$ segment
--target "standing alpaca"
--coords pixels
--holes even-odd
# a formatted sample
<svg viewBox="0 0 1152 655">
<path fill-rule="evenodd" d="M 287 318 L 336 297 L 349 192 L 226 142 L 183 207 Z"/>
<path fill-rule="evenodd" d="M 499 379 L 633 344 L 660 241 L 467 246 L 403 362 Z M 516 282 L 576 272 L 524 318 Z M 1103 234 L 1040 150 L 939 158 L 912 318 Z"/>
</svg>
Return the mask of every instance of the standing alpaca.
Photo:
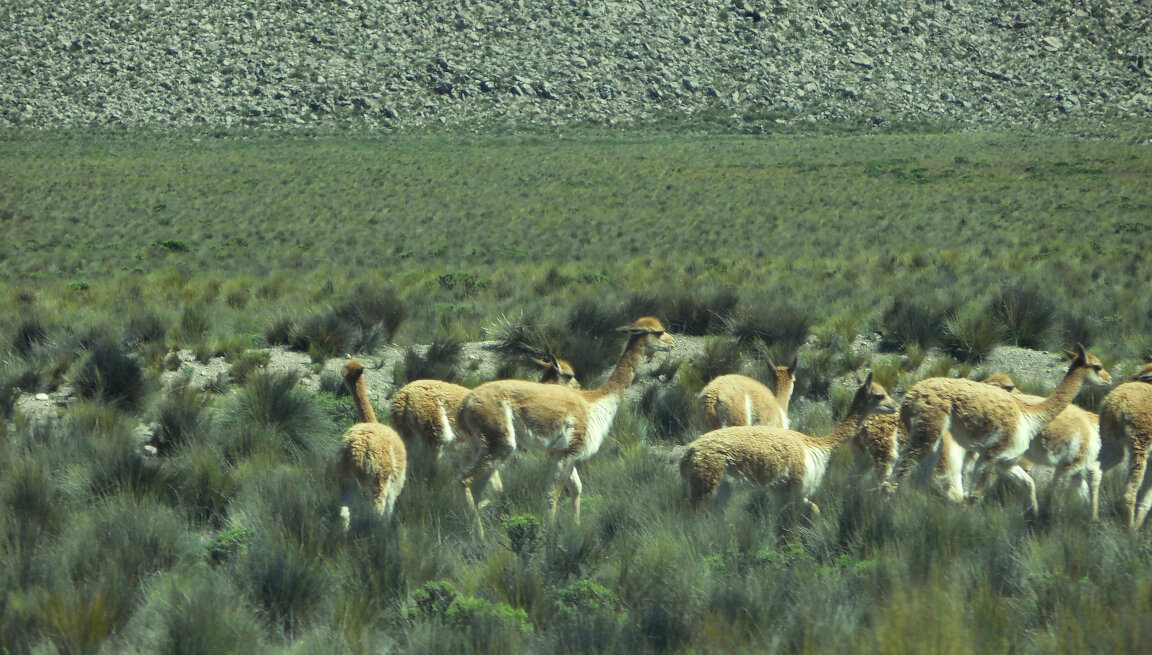
<svg viewBox="0 0 1152 655">
<path fill-rule="evenodd" d="M 453 449 L 457 444 L 456 418 L 461 402 L 471 390 L 463 386 L 439 380 L 416 380 L 402 387 L 395 396 L 391 408 L 390 421 L 395 427 L 415 461 L 432 462 L 447 450 Z M 566 360 L 554 357 L 547 361 L 533 358 L 534 363 L 544 368 L 540 383 L 557 384 L 577 389 L 581 386 L 575 377 L 572 365 Z M 497 489 L 501 488 L 499 477 L 495 475 L 490 483 Z"/>
<path fill-rule="evenodd" d="M 1033 405 L 996 386 L 965 379 L 929 378 L 915 385 L 907 394 L 901 407 L 900 418 L 909 431 L 909 446 L 902 454 L 894 475 L 884 484 L 886 491 L 893 492 L 915 464 L 921 461 L 946 432 L 950 432 L 958 445 L 980 455 L 974 467 L 974 484 L 968 495 L 969 501 L 975 501 L 998 475 L 1005 474 L 1028 491 L 1030 511 L 1034 516 L 1038 509 L 1034 481 L 1017 463 L 1029 448 L 1033 438 L 1070 403 L 1086 379 L 1091 384 L 1104 386 L 1110 383 L 1110 376 L 1098 359 L 1078 345 L 1067 373 L 1057 389 L 1042 403 Z"/>
<path fill-rule="evenodd" d="M 1106 471 L 1121 462 L 1126 452 L 1129 457 L 1129 470 L 1124 497 L 1126 523 L 1131 531 L 1139 530 L 1152 507 L 1152 476 L 1146 476 L 1147 461 L 1152 441 L 1152 362 L 1129 381 L 1119 385 L 1108 394 L 1100 407 L 1099 426 L 1102 445 L 1099 459 L 1101 468 Z"/>
<path fill-rule="evenodd" d="M 544 450 L 551 462 L 548 502 L 549 520 L 554 519 L 559 496 L 565 484 L 573 497 L 575 520 L 579 521 L 581 482 L 575 466 L 598 451 L 610 428 L 615 415 L 642 359 L 653 352 L 671 350 L 674 341 L 657 318 L 645 317 L 617 330 L 631 336 L 609 381 L 596 390 L 579 390 L 518 380 L 495 381 L 480 385 L 463 400 L 457 419 L 462 440 L 469 441 L 469 450 L 476 453 L 474 461 L 464 468 L 460 481 L 466 500 L 475 520 L 477 534 L 483 536 L 483 529 L 473 494 L 483 490 L 498 465 L 514 453 L 518 446 Z"/>
<path fill-rule="evenodd" d="M 815 516 L 820 508 L 810 499 L 820 485 L 834 450 L 853 436 L 866 416 L 871 412 L 895 413 L 898 407 L 881 385 L 873 382 L 870 373 L 857 390 L 845 419 L 833 432 L 822 437 L 813 437 L 785 428 L 761 426 L 736 426 L 711 431 L 689 443 L 680 463 L 681 474 L 686 484 L 690 500 L 695 503 L 714 493 L 721 484 L 733 479 L 763 487 L 805 504 Z"/>
<path fill-rule="evenodd" d="M 795 357 L 788 366 L 777 366 L 769 360 L 769 366 L 773 373 L 775 381 L 775 394 L 760 382 L 747 376 L 732 374 L 718 376 L 704 387 L 699 396 L 707 425 L 712 430 L 730 426 L 762 425 L 789 428 L 787 409 L 794 389 L 797 361 Z"/>
<path fill-rule="evenodd" d="M 342 497 L 340 513 L 346 532 L 350 525 L 351 508 L 358 488 L 371 490 L 375 511 L 386 520 L 390 520 L 396 500 L 404 484 L 406 467 L 406 452 L 404 444 L 395 430 L 378 422 L 369 400 L 364 377 L 364 365 L 354 358 L 343 366 L 342 376 L 355 404 L 360 422 L 350 427 L 345 433 L 337 455 L 337 475 Z"/>
<path fill-rule="evenodd" d="M 900 420 L 899 414 L 873 414 L 862 423 L 853 441 L 855 448 L 872 459 L 878 477 L 883 482 L 891 476 L 900 451 L 907 446 L 908 440 L 907 430 Z M 950 434 L 945 433 L 940 440 L 933 466 L 932 477 L 946 497 L 957 502 L 963 501 L 963 474 L 973 463 L 972 455 L 955 443 Z M 1015 388 L 1011 378 L 1004 374 L 998 373 L 987 376 L 982 382 L 1011 391 Z"/>
</svg>

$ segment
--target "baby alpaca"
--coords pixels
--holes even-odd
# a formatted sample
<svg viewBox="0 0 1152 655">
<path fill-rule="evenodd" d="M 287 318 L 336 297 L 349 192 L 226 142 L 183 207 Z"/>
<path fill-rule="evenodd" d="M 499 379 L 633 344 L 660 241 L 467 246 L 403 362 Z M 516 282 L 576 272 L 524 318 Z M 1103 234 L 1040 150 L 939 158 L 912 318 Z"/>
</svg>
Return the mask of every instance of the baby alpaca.
<svg viewBox="0 0 1152 655">
<path fill-rule="evenodd" d="M 828 463 L 835 449 L 854 435 L 868 413 L 895 413 L 898 407 L 881 385 L 873 382 L 871 372 L 856 392 L 846 418 L 833 432 L 823 437 L 813 437 L 784 428 L 761 426 L 741 426 L 724 428 L 706 433 L 689 444 L 680 463 L 681 475 L 685 481 L 690 499 L 694 504 L 715 492 L 721 483 L 731 479 L 767 488 L 790 499 L 799 500 L 814 514 L 819 514 L 819 507 L 810 499 L 821 483 Z"/>
<path fill-rule="evenodd" d="M 775 380 L 775 394 L 757 380 L 746 376 L 733 374 L 718 376 L 705 386 L 699 396 L 707 425 L 713 430 L 725 427 L 743 425 L 761 425 L 788 428 L 787 409 L 794 389 L 797 361 L 794 357 L 788 366 L 778 366 L 769 361 Z"/>
<path fill-rule="evenodd" d="M 364 377 L 364 366 L 360 361 L 352 359 L 345 364 L 342 374 L 357 410 L 360 422 L 352 426 L 346 431 L 337 455 L 337 476 L 342 496 L 340 513 L 346 532 L 350 527 L 351 509 L 358 488 L 371 491 L 375 511 L 386 520 L 390 520 L 396 500 L 404 484 L 406 467 L 406 448 L 395 430 L 378 422 L 369 400 Z"/>
</svg>

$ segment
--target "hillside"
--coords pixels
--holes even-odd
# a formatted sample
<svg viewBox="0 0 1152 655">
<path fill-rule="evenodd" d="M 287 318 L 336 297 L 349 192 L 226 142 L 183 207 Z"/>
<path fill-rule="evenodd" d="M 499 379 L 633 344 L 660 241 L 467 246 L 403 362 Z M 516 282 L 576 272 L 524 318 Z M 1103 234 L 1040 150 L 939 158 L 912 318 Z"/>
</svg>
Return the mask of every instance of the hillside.
<svg viewBox="0 0 1152 655">
<path fill-rule="evenodd" d="M 0 10 L 0 125 L 42 128 L 105 125 L 218 129 L 230 127 L 352 129 L 447 127 L 479 130 L 588 125 L 690 127 L 754 132 L 823 123 L 884 127 L 905 124 L 1020 127 L 1078 133 L 1111 133 L 1128 121 L 1152 118 L 1152 66 L 1145 64 L 1152 27 L 1152 9 L 1146 0 L 1050 2 L 1032 1 L 909 3 L 892 0 L 655 0 L 627 2 L 560 0 L 337 2 L 302 0 L 203 3 L 186 0 L 50 2 L 15 0 Z"/>
</svg>

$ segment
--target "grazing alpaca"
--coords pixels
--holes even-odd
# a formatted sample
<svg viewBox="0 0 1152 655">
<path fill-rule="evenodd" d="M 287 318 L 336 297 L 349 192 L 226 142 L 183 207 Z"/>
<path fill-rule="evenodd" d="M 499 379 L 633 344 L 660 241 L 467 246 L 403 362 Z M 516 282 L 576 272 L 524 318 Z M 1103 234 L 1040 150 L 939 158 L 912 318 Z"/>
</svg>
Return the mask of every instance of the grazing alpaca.
<svg viewBox="0 0 1152 655">
<path fill-rule="evenodd" d="M 762 425 L 789 428 L 787 409 L 794 389 L 797 361 L 795 357 L 788 366 L 778 366 L 769 361 L 775 380 L 775 394 L 760 382 L 747 376 L 732 374 L 718 376 L 705 386 L 699 396 L 707 425 L 711 430 L 738 425 Z"/>
<path fill-rule="evenodd" d="M 945 432 L 950 432 L 958 445 L 980 455 L 974 467 L 974 483 L 968 495 L 969 501 L 975 501 L 999 474 L 1005 474 L 1028 491 L 1031 512 L 1034 516 L 1038 509 L 1034 481 L 1017 463 L 1029 448 L 1034 437 L 1071 402 L 1085 381 L 1100 386 L 1110 384 L 1110 376 L 1096 357 L 1077 345 L 1077 352 L 1068 354 L 1073 360 L 1063 380 L 1054 392 L 1041 404 L 1031 404 L 996 386 L 965 379 L 929 378 L 915 385 L 907 394 L 901 407 L 901 420 L 909 431 L 909 446 L 902 454 L 894 475 L 884 484 L 886 491 L 893 492 L 915 464 L 924 458 Z"/>
<path fill-rule="evenodd" d="M 499 464 L 514 453 L 518 446 L 544 450 L 551 460 L 548 505 L 549 520 L 553 520 L 561 491 L 565 484 L 573 497 L 575 520 L 579 521 L 581 482 L 575 467 L 577 462 L 589 458 L 598 451 L 610 428 L 615 415 L 642 359 L 653 352 L 671 350 L 674 341 L 657 318 L 645 317 L 617 330 L 630 335 L 622 356 L 608 381 L 596 390 L 579 390 L 518 380 L 495 381 L 480 385 L 463 400 L 457 419 L 461 439 L 469 442 L 469 451 L 476 453 L 473 461 L 463 469 L 460 481 L 466 500 L 475 520 L 476 534 L 483 536 L 483 528 L 473 495 L 483 489 Z"/>
<path fill-rule="evenodd" d="M 391 518 L 395 502 L 404 484 L 406 467 L 406 450 L 403 442 L 393 429 L 378 422 L 369 400 L 364 377 L 364 366 L 359 360 L 348 360 L 341 372 L 357 409 L 360 422 L 350 427 L 345 433 L 337 455 L 337 476 L 341 491 L 341 516 L 346 532 L 350 525 L 351 508 L 358 488 L 371 490 L 375 511 L 387 521 Z"/>
<path fill-rule="evenodd" d="M 1129 470 L 1124 497 L 1126 523 L 1131 531 L 1139 530 L 1152 507 L 1152 476 L 1146 476 L 1147 461 L 1152 441 L 1152 364 L 1148 364 L 1141 372 L 1132 377 L 1132 381 L 1126 382 L 1113 389 L 1104 400 L 1100 408 L 1099 423 L 1101 441 L 1100 466 L 1106 471 L 1121 462 L 1126 452 L 1129 457 Z"/>
<path fill-rule="evenodd" d="M 690 499 L 694 504 L 715 492 L 722 482 L 732 479 L 767 488 L 778 494 L 800 500 L 815 514 L 819 514 L 819 507 L 810 499 L 820 485 L 830 459 L 836 448 L 853 436 L 866 416 L 872 412 L 895 413 L 898 407 L 881 385 L 873 382 L 871 372 L 857 390 L 845 420 L 831 433 L 822 437 L 813 437 L 784 428 L 761 426 L 741 426 L 724 428 L 706 433 L 689 444 L 680 462 L 681 475 L 685 481 Z"/>
</svg>

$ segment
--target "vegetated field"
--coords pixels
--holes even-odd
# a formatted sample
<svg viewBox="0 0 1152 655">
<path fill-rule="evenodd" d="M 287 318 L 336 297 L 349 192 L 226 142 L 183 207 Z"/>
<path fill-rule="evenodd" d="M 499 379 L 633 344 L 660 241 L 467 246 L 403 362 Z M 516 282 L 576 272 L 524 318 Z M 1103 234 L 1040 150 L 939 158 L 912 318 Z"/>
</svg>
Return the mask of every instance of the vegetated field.
<svg viewBox="0 0 1152 655">
<path fill-rule="evenodd" d="M 699 431 L 692 395 L 711 374 L 753 359 L 755 343 L 784 358 L 813 336 L 797 395 L 827 408 L 798 416 L 798 428 L 821 433 L 842 415 L 848 398 L 838 376 L 871 365 L 851 348 L 854 335 L 881 331 L 885 348 L 907 356 L 883 371 L 888 386 L 906 386 L 931 348 L 943 348 L 942 371 L 969 371 L 997 343 L 1045 348 L 1085 341 L 1120 379 L 1151 354 L 1152 153 L 1146 144 L 998 134 L 759 137 L 589 134 L 563 137 L 203 137 L 15 132 L 0 140 L 1 409 L 6 416 L 0 458 L 0 640 L 9 652 L 188 651 L 404 652 L 810 651 L 911 652 L 1142 652 L 1152 640 L 1152 544 L 1147 531 L 1131 537 L 1118 522 L 1119 474 L 1106 476 L 1101 523 L 1089 524 L 1082 504 L 1055 492 L 1037 521 L 1024 522 L 1022 500 L 1006 492 L 966 509 L 911 484 L 884 501 L 870 472 L 840 452 L 816 500 L 825 513 L 814 522 L 756 492 L 737 494 L 726 511 L 691 511 L 666 451 Z M 680 363 L 675 383 L 618 416 L 609 443 L 583 467 L 586 519 L 574 526 L 566 503 L 555 526 L 541 525 L 543 462 L 523 453 L 505 469 L 506 492 L 486 509 L 487 538 L 475 541 L 450 472 L 413 470 L 390 527 L 362 520 L 342 535 L 331 461 L 352 407 L 333 379 L 312 395 L 281 374 L 261 371 L 260 347 L 279 343 L 308 351 L 316 362 L 350 352 L 368 356 L 385 343 L 444 344 L 491 337 L 556 346 L 590 387 L 622 347 L 609 329 L 644 313 L 663 317 L 675 332 L 716 337 L 703 360 Z M 233 372 L 204 391 L 186 383 L 159 392 L 160 373 L 180 364 L 172 349 L 228 358 Z M 66 381 L 78 394 L 59 420 L 44 425 L 12 412 L 18 393 L 55 393 Z M 159 458 L 141 457 L 136 426 L 150 423 Z M 437 363 L 412 357 L 408 373 Z"/>
</svg>

